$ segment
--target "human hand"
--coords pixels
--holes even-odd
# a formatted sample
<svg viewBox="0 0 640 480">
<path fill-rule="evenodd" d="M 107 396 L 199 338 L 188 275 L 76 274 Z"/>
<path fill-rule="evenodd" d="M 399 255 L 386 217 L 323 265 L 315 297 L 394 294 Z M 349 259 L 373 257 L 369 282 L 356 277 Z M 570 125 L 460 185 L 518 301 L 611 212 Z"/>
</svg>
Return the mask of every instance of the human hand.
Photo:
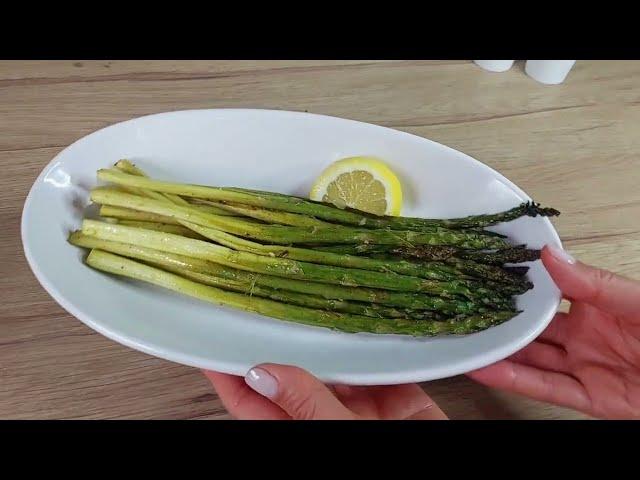
<svg viewBox="0 0 640 480">
<path fill-rule="evenodd" d="M 263 364 L 251 369 L 244 378 L 210 371 L 204 372 L 213 385 L 224 405 L 231 415 L 238 419 L 289 420 L 367 420 L 428 420 L 433 419 L 443 420 L 448 418 L 417 384 L 365 387 L 354 387 L 343 385 L 327 386 L 306 371 L 296 367 L 272 364 Z"/>
<path fill-rule="evenodd" d="M 571 301 L 570 313 L 557 313 L 549 327 L 532 343 L 508 359 L 468 374 L 471 378 L 485 385 L 517 393 L 539 400 L 569 407 L 600 418 L 640 418 L 640 283 L 577 262 L 565 252 L 557 248 L 545 247 L 542 253 L 542 261 L 565 298 Z"/>
</svg>

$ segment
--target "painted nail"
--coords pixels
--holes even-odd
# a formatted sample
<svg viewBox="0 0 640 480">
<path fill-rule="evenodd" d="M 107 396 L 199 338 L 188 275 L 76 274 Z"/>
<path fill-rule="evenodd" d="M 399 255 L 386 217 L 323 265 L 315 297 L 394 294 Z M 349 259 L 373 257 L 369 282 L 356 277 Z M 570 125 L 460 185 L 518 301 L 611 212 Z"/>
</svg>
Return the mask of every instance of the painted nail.
<svg viewBox="0 0 640 480">
<path fill-rule="evenodd" d="M 268 398 L 274 398 L 278 390 L 278 383 L 275 377 L 262 368 L 254 367 L 245 375 L 245 381 L 248 386 L 258 393 Z"/>
<path fill-rule="evenodd" d="M 556 246 L 552 245 L 548 245 L 548 248 L 552 256 L 556 258 L 559 261 L 567 263 L 572 265 L 576 263 L 575 258 L 571 256 L 568 252 Z"/>
</svg>

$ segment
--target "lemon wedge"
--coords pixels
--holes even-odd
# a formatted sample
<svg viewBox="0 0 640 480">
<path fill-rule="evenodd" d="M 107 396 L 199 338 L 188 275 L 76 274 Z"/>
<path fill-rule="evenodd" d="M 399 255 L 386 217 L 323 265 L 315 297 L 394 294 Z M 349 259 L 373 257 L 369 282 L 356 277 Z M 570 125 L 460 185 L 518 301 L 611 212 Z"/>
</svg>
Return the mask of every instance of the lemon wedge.
<svg viewBox="0 0 640 480">
<path fill-rule="evenodd" d="M 310 194 L 311 200 L 331 203 L 340 208 L 347 207 L 378 215 L 389 215 L 396 216 L 400 215 L 402 204 L 402 191 L 401 184 L 394 172 L 380 158 L 359 156 L 346 158 L 336 161 L 324 170 L 313 185 Z"/>
</svg>

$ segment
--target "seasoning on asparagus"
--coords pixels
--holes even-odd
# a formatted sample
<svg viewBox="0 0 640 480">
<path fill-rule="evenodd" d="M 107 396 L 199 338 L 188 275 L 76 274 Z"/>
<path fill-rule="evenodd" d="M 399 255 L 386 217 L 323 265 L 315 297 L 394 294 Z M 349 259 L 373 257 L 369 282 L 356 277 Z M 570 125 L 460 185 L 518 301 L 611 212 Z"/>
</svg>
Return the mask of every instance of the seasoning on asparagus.
<svg viewBox="0 0 640 480">
<path fill-rule="evenodd" d="M 508 305 L 506 295 L 502 292 L 456 280 L 445 282 L 433 281 L 410 276 L 314 264 L 287 259 L 262 256 L 246 252 L 236 251 L 225 247 L 202 241 L 171 234 L 85 219 L 82 226 L 83 233 L 107 240 L 119 241 L 203 259 L 249 271 L 292 278 L 304 279 L 324 283 L 337 283 L 341 285 L 370 287 L 411 292 L 422 292 L 449 298 L 461 296 L 497 307 Z"/>
<path fill-rule="evenodd" d="M 231 280 L 301 293 L 313 294 L 327 299 L 350 300 L 391 306 L 413 311 L 426 310 L 438 311 L 446 315 L 470 314 L 474 312 L 487 312 L 486 305 L 460 298 L 450 299 L 428 295 L 369 288 L 327 284 L 249 272 L 194 257 L 170 253 L 148 247 L 103 239 L 77 231 L 72 233 L 69 238 L 70 243 L 79 247 L 99 249 L 136 259 L 199 273 L 217 276 Z"/>
<path fill-rule="evenodd" d="M 506 263 L 521 263 L 539 260 L 541 250 L 528 249 L 524 246 L 520 245 L 492 251 L 461 249 L 454 246 L 440 245 L 420 245 L 406 246 L 355 244 L 342 244 L 326 245 L 314 244 L 312 248 L 316 250 L 355 255 L 396 255 L 408 259 L 420 259 L 430 261 L 442 261 L 452 257 L 473 260 L 477 262 L 492 265 L 502 265 Z"/>
<path fill-rule="evenodd" d="M 506 263 L 521 263 L 539 260 L 541 250 L 533 250 L 521 245 L 489 252 L 481 251 L 466 250 L 448 246 L 432 246 L 426 245 L 408 247 L 402 246 L 389 248 L 387 251 L 405 258 L 415 258 L 429 260 L 442 260 L 454 257 L 472 260 L 482 263 L 496 265 L 500 265 Z"/>
<path fill-rule="evenodd" d="M 428 310 L 411 310 L 386 306 L 366 301 L 348 301 L 337 298 L 328 298 L 310 293 L 283 289 L 279 282 L 259 281 L 254 275 L 201 261 L 198 268 L 198 260 L 142 247 L 97 239 L 77 231 L 71 234 L 68 240 L 71 244 L 88 249 L 98 249 L 144 262 L 201 283 L 251 295 L 255 295 L 287 303 L 333 311 L 345 312 L 374 317 L 425 319 L 444 319 L 456 317 L 460 314 L 453 312 L 446 314 Z M 300 282 L 303 291 L 308 289 L 304 288 L 310 282 Z M 460 309 L 468 311 L 471 309 Z"/>
<path fill-rule="evenodd" d="M 289 246 L 273 245 L 265 245 L 240 238 L 222 231 L 200 226 L 187 221 L 183 224 L 202 236 L 233 249 L 268 256 L 309 262 L 318 264 L 339 266 L 383 272 L 391 272 L 428 279 L 445 281 L 459 279 L 473 279 L 452 267 L 443 264 L 434 265 L 414 263 L 402 260 L 384 261 L 363 257 L 339 254 Z"/>
<path fill-rule="evenodd" d="M 483 278 L 496 282 L 519 286 L 524 291 L 533 288 L 532 284 L 517 274 L 497 266 L 480 264 L 471 260 L 448 258 L 444 262 L 429 262 L 415 263 L 387 257 L 383 260 L 379 259 L 331 252 L 320 249 L 311 249 L 273 245 L 264 245 L 242 239 L 221 231 L 201 226 L 188 222 L 182 222 L 189 228 L 203 236 L 231 248 L 258 254 L 276 256 L 322 264 L 386 272 L 392 272 L 435 280 L 445 280 Z"/>
<path fill-rule="evenodd" d="M 153 267 L 100 250 L 92 250 L 85 261 L 89 266 L 102 271 L 143 281 L 198 299 L 255 313 L 290 322 L 322 327 L 349 333 L 361 333 L 394 334 L 416 336 L 429 336 L 451 334 L 468 334 L 505 322 L 519 313 L 514 311 L 498 311 L 480 315 L 467 317 L 461 320 L 455 319 L 443 321 L 375 318 L 345 313 L 323 311 L 240 294 L 201 284 Z"/>
</svg>

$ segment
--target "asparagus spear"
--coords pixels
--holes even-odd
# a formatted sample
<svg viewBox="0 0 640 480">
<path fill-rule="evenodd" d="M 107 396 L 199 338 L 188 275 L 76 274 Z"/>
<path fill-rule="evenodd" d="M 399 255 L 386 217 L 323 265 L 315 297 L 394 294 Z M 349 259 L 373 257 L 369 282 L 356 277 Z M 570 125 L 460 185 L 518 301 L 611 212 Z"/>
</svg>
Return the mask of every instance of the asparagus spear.
<svg viewBox="0 0 640 480">
<path fill-rule="evenodd" d="M 534 261 L 540 259 L 540 250 L 527 249 L 524 245 L 493 251 L 466 250 L 451 246 L 439 245 L 440 246 L 426 245 L 408 247 L 387 245 L 345 244 L 337 245 L 313 245 L 313 249 L 318 251 L 356 255 L 367 255 L 371 257 L 390 260 L 399 258 L 412 259 L 420 259 L 428 261 L 448 261 L 452 259 L 458 259 L 469 260 L 488 265 L 501 266 L 507 263 L 520 263 Z M 506 271 L 522 276 L 528 271 L 528 267 L 515 267 L 501 267 Z"/>
<path fill-rule="evenodd" d="M 422 244 L 455 245 L 466 248 L 501 248 L 509 245 L 503 239 L 456 231 L 437 229 L 430 233 L 422 232 L 359 229 L 337 226 L 326 228 L 313 227 L 309 228 L 277 225 L 260 225 L 233 217 L 226 217 L 200 212 L 190 206 L 175 205 L 161 201 L 130 194 L 102 187 L 92 189 L 91 198 L 94 202 L 106 205 L 118 206 L 171 217 L 180 220 L 190 221 L 199 225 L 214 228 L 238 235 L 272 243 L 284 244 L 312 242 L 335 243 L 372 243 L 396 245 L 418 245 Z"/>
<path fill-rule="evenodd" d="M 251 192 L 244 192 L 239 189 L 233 189 L 185 184 L 152 180 L 147 178 L 128 174 L 113 169 L 100 169 L 97 177 L 102 180 L 125 186 L 149 189 L 165 193 L 171 193 L 187 197 L 193 197 L 222 202 L 232 202 L 311 216 L 324 220 L 369 228 L 388 228 L 402 230 L 421 230 L 439 227 L 459 229 L 464 228 L 480 228 L 515 219 L 524 216 L 552 216 L 559 215 L 559 211 L 549 208 L 541 208 L 537 203 L 527 202 L 507 211 L 489 215 L 477 215 L 454 219 L 430 219 L 403 217 L 382 217 L 348 209 L 340 209 L 325 203 L 312 201 L 292 196 Z"/>
<path fill-rule="evenodd" d="M 140 169 L 127 159 L 122 159 L 117 161 L 114 166 L 120 170 L 126 173 L 144 177 L 148 176 Z"/>
<path fill-rule="evenodd" d="M 426 295 L 339 285 L 333 285 L 252 273 L 200 259 L 187 256 L 169 253 L 142 246 L 113 241 L 105 240 L 77 231 L 70 235 L 68 241 L 72 244 L 84 248 L 97 249 L 136 259 L 182 270 L 210 275 L 247 284 L 263 286 L 281 290 L 316 295 L 326 299 L 347 300 L 392 306 L 411 311 L 427 310 L 441 312 L 447 316 L 486 312 L 486 308 L 476 303 L 460 299 L 450 300 Z"/>
<path fill-rule="evenodd" d="M 175 225 L 156 222 L 129 220 L 118 220 L 118 224 L 128 226 L 142 228 L 162 232 L 170 233 L 196 239 L 206 240 L 208 239 L 191 229 L 181 225 Z"/>
<path fill-rule="evenodd" d="M 466 228 L 468 229 L 463 229 L 465 230 L 472 233 L 476 233 L 488 236 L 492 236 L 502 238 L 508 238 L 508 236 L 494 231 L 488 230 L 481 228 Z"/>
<path fill-rule="evenodd" d="M 457 270 L 469 275 L 508 285 L 520 286 L 526 290 L 533 288 L 533 284 L 522 277 L 498 266 L 482 264 L 472 260 L 458 259 L 453 257 L 448 259 L 443 264 L 454 267 Z M 431 265 L 435 263 L 440 264 L 440 262 L 426 262 L 426 265 Z"/>
<path fill-rule="evenodd" d="M 324 252 L 316 252 L 312 250 L 261 245 L 251 242 L 245 241 L 219 231 L 205 228 L 198 230 L 198 226 L 181 220 L 181 223 L 202 234 L 229 247 L 264 255 L 268 254 L 316 263 L 357 268 L 387 272 L 389 271 L 436 280 L 455 280 L 461 275 L 460 262 L 455 265 L 458 270 L 442 264 L 419 265 L 408 262 L 385 261 L 340 255 Z M 466 273 L 482 277 L 478 272 L 486 274 L 490 279 L 519 285 L 512 293 L 522 293 L 532 287 L 529 283 L 505 272 L 501 273 L 497 270 L 493 273 L 490 268 L 477 265 L 463 265 Z M 473 283 L 467 286 L 474 287 Z"/>
<path fill-rule="evenodd" d="M 212 205 L 198 204 L 187 203 L 187 205 L 191 206 L 204 213 L 214 214 L 215 215 L 233 217 L 238 216 L 232 212 Z M 258 223 L 260 222 L 255 222 Z"/>
<path fill-rule="evenodd" d="M 342 210 L 362 215 L 368 220 L 360 219 L 358 225 L 370 226 L 374 228 L 391 228 L 421 231 L 423 227 L 439 226 L 456 229 L 478 229 L 514 220 L 523 216 L 558 216 L 560 212 L 552 208 L 544 208 L 534 202 L 524 202 L 512 209 L 494 214 L 485 214 L 449 219 L 428 219 L 412 217 L 402 217 L 380 216 L 349 208 Z M 315 202 L 300 198 L 272 192 L 232 187 L 224 187 L 223 190 L 252 195 L 259 197 L 294 199 L 325 206 L 333 206 L 333 204 L 322 202 Z M 496 232 L 489 232 L 489 234 L 502 237 L 504 236 Z M 378 223 L 374 225 L 368 224 L 367 220 Z M 345 221 L 339 223 L 352 223 Z"/>
<path fill-rule="evenodd" d="M 227 203 L 212 203 L 211 204 L 213 208 L 218 208 L 229 213 L 258 219 L 272 224 L 276 224 L 305 227 L 332 227 L 331 223 L 322 221 L 310 216 L 280 211 L 275 211 L 248 205 L 243 205 Z"/>
<path fill-rule="evenodd" d="M 304 293 L 299 293 L 259 286 L 254 284 L 234 281 L 206 274 L 199 273 L 170 266 L 157 265 L 151 264 L 178 275 L 203 284 L 250 295 L 266 298 L 284 303 L 323 310 L 348 313 L 377 318 L 402 318 L 415 320 L 434 319 L 443 320 L 447 317 L 432 311 L 413 311 L 401 310 L 391 307 L 387 307 L 376 304 L 359 303 L 333 299 L 329 299 Z"/>
<path fill-rule="evenodd" d="M 495 266 L 479 264 L 471 260 L 463 260 L 452 258 L 447 259 L 446 263 L 434 262 L 413 263 L 400 260 L 380 260 L 372 258 L 339 254 L 303 248 L 274 245 L 264 245 L 239 238 L 227 233 L 188 222 L 182 222 L 185 226 L 205 237 L 233 249 L 250 252 L 260 255 L 267 255 L 327 265 L 341 266 L 383 272 L 393 272 L 406 275 L 435 280 L 458 280 L 478 278 L 515 286 L 517 292 L 522 293 L 534 287 L 531 283 L 517 275 Z M 474 287 L 470 282 L 469 286 Z"/>
<path fill-rule="evenodd" d="M 451 267 L 465 275 L 481 278 L 485 278 L 502 283 L 519 285 L 527 290 L 532 288 L 532 284 L 521 277 L 528 271 L 528 267 L 499 267 L 504 262 L 499 262 L 501 257 L 500 253 L 492 254 L 483 252 L 467 251 L 448 246 L 396 247 L 373 245 L 332 245 L 314 247 L 313 250 L 317 252 L 360 256 L 366 252 L 370 258 L 388 262 L 396 261 L 400 258 L 429 260 L 422 265 L 436 267 L 442 265 Z M 502 258 L 512 260 L 527 261 L 535 256 L 529 253 L 538 251 L 515 249 L 503 250 L 504 254 Z M 481 264 L 480 261 L 489 259 L 493 260 Z"/>
<path fill-rule="evenodd" d="M 502 223 L 511 221 L 524 216 L 535 217 L 539 216 L 550 217 L 561 215 L 557 209 L 541 207 L 539 203 L 531 202 L 527 201 L 509 210 L 493 214 L 488 214 L 476 215 L 460 218 L 444 220 L 443 225 L 448 228 L 458 229 L 471 228 L 482 228 Z"/>
<path fill-rule="evenodd" d="M 151 190 L 140 188 L 135 188 L 132 193 L 159 200 L 164 200 L 179 205 L 191 205 L 188 201 L 177 195 L 171 194 L 163 194 Z M 142 177 L 148 177 L 142 170 L 126 159 L 123 159 L 116 162 L 115 167 L 125 173 Z M 210 205 L 195 205 L 195 208 L 207 213 L 225 216 L 234 216 L 234 214 L 225 209 L 224 209 Z"/>
<path fill-rule="evenodd" d="M 438 282 L 409 276 L 314 264 L 281 258 L 267 257 L 233 250 L 206 242 L 171 234 L 85 219 L 82 226 L 83 233 L 103 239 L 144 246 L 167 252 L 196 257 L 248 271 L 292 278 L 304 279 L 324 283 L 336 283 L 349 286 L 360 286 L 412 292 L 422 292 L 450 298 L 461 296 L 474 300 L 478 300 L 493 306 L 509 305 L 504 294 L 497 291 L 481 288 L 471 288 L 463 282 L 459 281 Z"/>
<path fill-rule="evenodd" d="M 505 267 L 501 267 L 506 271 L 518 276 L 525 276 L 529 270 L 530 267 L 526 266 L 503 266 Z"/>
<path fill-rule="evenodd" d="M 325 254 L 299 248 L 270 246 L 244 241 L 225 233 L 188 223 L 182 222 L 188 227 L 206 237 L 232 248 L 258 254 L 267 254 L 316 263 L 387 272 L 392 271 L 398 273 L 436 280 L 449 280 L 466 277 L 460 271 L 440 265 L 429 268 L 403 261 L 397 262 L 385 262 L 341 255 Z M 256 207 L 237 205 L 214 204 L 213 208 L 219 207 L 230 212 L 263 220 L 273 223 L 300 226 L 328 226 L 329 224 L 308 216 L 267 210 Z M 146 176 L 142 171 L 126 161 L 120 161 L 115 166 L 135 175 Z M 501 277 L 496 274 L 487 278 Z"/>
<path fill-rule="evenodd" d="M 240 238 L 222 231 L 201 226 L 188 222 L 182 222 L 185 226 L 204 237 L 230 248 L 251 253 L 314 263 L 383 272 L 392 272 L 416 277 L 442 281 L 467 279 L 471 278 L 455 268 L 442 264 L 435 265 L 413 263 L 402 260 L 384 261 L 363 257 L 330 253 L 288 246 L 272 245 L 265 245 Z"/>
<path fill-rule="evenodd" d="M 123 207 L 117 207 L 109 205 L 101 205 L 99 211 L 99 216 L 106 217 L 139 221 L 144 221 L 168 224 L 179 225 L 178 221 L 170 217 L 146 212 L 144 212 Z"/>
<path fill-rule="evenodd" d="M 390 245 L 366 244 L 323 244 L 310 243 L 303 245 L 307 248 L 311 248 L 318 251 L 328 252 L 353 255 L 378 254 L 389 254 L 392 249 L 396 248 L 396 246 Z M 452 249 L 455 247 L 445 247 Z"/>
<path fill-rule="evenodd" d="M 523 293 L 533 288 L 533 284 L 524 278 L 529 269 L 529 266 L 504 266 L 478 263 L 472 260 L 468 260 L 451 257 L 441 262 L 425 262 L 426 265 L 443 265 L 452 266 L 470 276 L 484 279 L 485 286 L 496 289 L 500 289 L 511 294 L 518 295 Z M 372 254 L 368 257 L 384 261 L 397 261 L 399 257 L 386 254 Z"/>
<path fill-rule="evenodd" d="M 453 257 L 470 260 L 491 265 L 500 265 L 506 263 L 520 263 L 539 260 L 540 256 L 540 250 L 531 250 L 522 245 L 504 249 L 500 249 L 494 252 L 474 251 L 469 251 L 448 246 L 427 246 L 401 247 L 393 247 L 388 250 L 391 253 L 399 255 L 405 258 L 418 258 L 428 260 L 444 260 Z"/>
<path fill-rule="evenodd" d="M 134 193 L 158 200 L 165 200 L 180 205 L 188 205 L 188 202 L 180 196 L 168 193 L 159 193 L 152 190 L 144 189 L 145 188 L 130 187 L 135 189 Z M 146 178 L 148 176 L 140 169 L 126 159 L 123 159 L 115 163 L 115 168 L 116 168 L 125 173 Z"/>
<path fill-rule="evenodd" d="M 305 293 L 299 293 L 257 285 L 247 279 L 241 280 L 225 278 L 209 274 L 196 272 L 176 265 L 172 262 L 167 262 L 162 259 L 152 258 L 156 255 L 135 255 L 135 250 L 129 249 L 127 245 L 114 242 L 107 242 L 85 236 L 80 232 L 75 232 L 68 237 L 70 243 L 87 248 L 98 248 L 106 246 L 103 250 L 113 253 L 119 253 L 123 256 L 145 260 L 151 265 L 204 284 L 250 295 L 254 295 L 286 303 L 320 309 L 376 317 L 423 319 L 429 318 L 446 319 L 434 312 L 422 311 L 413 312 L 379 305 L 325 298 Z"/>
<path fill-rule="evenodd" d="M 474 260 L 478 262 L 497 265 L 507 263 L 521 263 L 535 261 L 540 259 L 541 250 L 537 249 L 527 249 L 523 247 L 521 248 L 512 248 L 504 249 L 493 252 L 479 252 L 465 251 L 461 252 L 460 257 Z"/>
<path fill-rule="evenodd" d="M 255 313 L 286 321 L 327 328 L 351 333 L 364 332 L 380 334 L 399 334 L 417 336 L 428 336 L 448 334 L 467 334 L 486 329 L 513 318 L 518 312 L 504 311 L 464 318 L 461 322 L 457 320 L 441 321 L 416 321 L 400 319 L 374 318 L 344 313 L 329 312 L 292 305 L 261 298 L 256 298 L 197 283 L 174 274 L 109 253 L 93 249 L 85 261 L 88 265 L 99 270 L 151 283 L 191 297 L 217 304 Z"/>
<path fill-rule="evenodd" d="M 310 216 L 266 209 L 248 205 L 243 205 L 227 203 L 220 203 L 210 202 L 213 208 L 226 211 L 229 216 L 236 215 L 258 219 L 271 224 L 275 224 L 304 227 L 336 228 L 336 225 L 315 218 Z M 477 235 L 504 238 L 508 237 L 498 233 L 480 229 L 468 229 L 467 232 Z M 437 231 L 435 226 L 434 229 L 428 229 L 431 231 Z M 217 213 L 215 210 L 209 213 Z M 427 231 L 426 227 L 423 231 Z"/>
<path fill-rule="evenodd" d="M 461 271 L 460 275 L 466 275 L 470 281 L 481 281 L 483 286 L 510 295 L 520 295 L 533 288 L 533 284 L 524 277 L 530 267 L 502 267 L 494 265 L 476 264 L 478 263 L 468 260 L 462 260 L 454 258 L 450 258 L 442 262 L 424 262 L 423 265 L 433 268 L 447 268 L 455 267 L 456 271 Z M 368 258 L 389 262 L 397 261 L 398 257 L 386 254 L 371 254 Z"/>
<path fill-rule="evenodd" d="M 529 282 L 496 267 L 476 264 L 470 261 L 459 261 L 455 268 L 445 264 L 436 262 L 417 264 L 399 261 L 383 261 L 369 258 L 336 254 L 292 247 L 269 245 L 263 245 L 233 236 L 221 231 L 200 226 L 184 221 L 184 225 L 205 237 L 227 247 L 260 255 L 267 255 L 280 258 L 286 258 L 320 264 L 383 272 L 392 272 L 426 279 L 457 282 L 480 294 L 485 293 L 488 285 L 493 289 L 509 295 L 523 293 L 533 287 Z M 467 275 L 468 274 L 483 279 L 487 278 L 486 285 L 482 282 Z"/>
<path fill-rule="evenodd" d="M 236 207 L 245 208 L 251 207 L 246 205 L 232 204 L 226 204 L 195 198 L 190 198 L 188 204 L 195 207 L 204 212 L 218 215 L 234 217 L 244 217 L 243 220 L 252 220 L 256 223 L 274 223 L 289 224 L 282 221 L 286 219 L 293 222 L 293 217 L 289 217 L 288 215 L 298 215 L 296 214 L 288 214 L 287 212 L 267 210 L 269 212 L 275 212 L 284 216 L 279 217 L 280 222 L 274 222 L 275 217 L 271 217 L 269 221 L 265 220 L 264 222 L 258 219 L 257 215 L 252 216 L 246 216 L 232 211 L 232 209 Z M 322 222 L 326 225 L 332 225 L 327 222 Z M 322 221 L 316 219 L 317 223 Z M 306 226 L 311 226 L 310 224 Z"/>
<path fill-rule="evenodd" d="M 467 250 L 458 248 L 454 246 L 439 245 L 400 246 L 368 244 L 335 244 L 331 245 L 313 244 L 306 244 L 307 248 L 311 248 L 315 250 L 354 255 L 395 255 L 409 259 L 421 259 L 431 261 L 442 261 L 452 257 L 473 260 L 477 262 L 493 265 L 501 265 L 507 263 L 520 263 L 538 260 L 540 256 L 540 250 L 531 250 L 522 245 L 491 251 Z"/>
</svg>

